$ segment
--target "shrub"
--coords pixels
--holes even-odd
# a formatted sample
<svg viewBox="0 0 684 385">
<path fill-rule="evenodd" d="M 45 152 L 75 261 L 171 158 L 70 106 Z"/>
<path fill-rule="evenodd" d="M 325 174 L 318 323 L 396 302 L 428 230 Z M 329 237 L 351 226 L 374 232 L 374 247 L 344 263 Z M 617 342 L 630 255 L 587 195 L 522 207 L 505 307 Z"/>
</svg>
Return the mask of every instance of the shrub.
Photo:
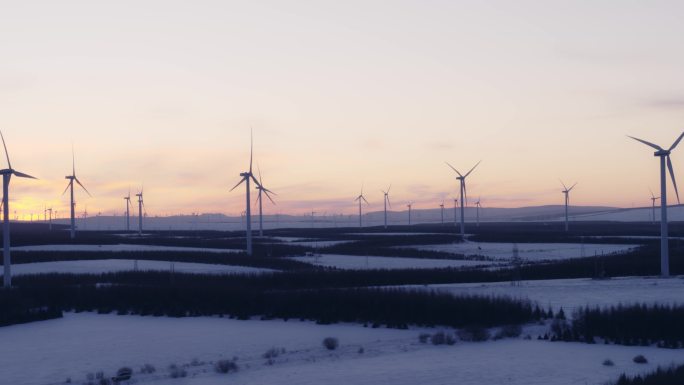
<svg viewBox="0 0 684 385">
<path fill-rule="evenodd" d="M 153 365 L 149 364 L 145 364 L 141 367 L 140 372 L 140 373 L 145 374 L 150 374 L 156 372 L 156 369 Z"/>
<path fill-rule="evenodd" d="M 285 348 L 280 348 L 272 347 L 263 354 L 262 357 L 266 359 L 273 359 L 277 358 L 280 354 L 285 352 Z"/>
<path fill-rule="evenodd" d="M 495 339 L 511 338 L 515 338 L 519 337 L 522 333 L 522 327 L 519 325 L 506 325 L 501 328 L 496 334 L 494 338 Z"/>
<path fill-rule="evenodd" d="M 421 333 L 418 338 L 420 343 L 427 343 L 427 342 L 430 338 L 430 334 L 428 333 Z"/>
<path fill-rule="evenodd" d="M 440 331 L 438 332 L 433 334 L 430 338 L 431 343 L 434 345 L 441 345 L 445 344 L 446 336 L 445 332 L 444 331 Z"/>
<path fill-rule="evenodd" d="M 237 372 L 239 368 L 236 362 L 232 360 L 220 360 L 216 362 L 214 367 L 216 372 L 225 374 L 228 373 L 233 372 Z"/>
<path fill-rule="evenodd" d="M 480 342 L 487 341 L 490 337 L 489 331 L 485 328 L 477 326 L 470 326 L 465 328 L 458 331 L 458 335 L 461 340 L 464 341 Z"/>
<path fill-rule="evenodd" d="M 610 367 L 614 366 L 614 362 L 611 360 L 609 359 L 605 359 L 607 360 L 604 360 L 602 364 L 604 365 L 602 366 L 612 366 Z"/>
<path fill-rule="evenodd" d="M 456 343 L 456 339 L 453 334 L 449 334 L 451 333 L 447 334 L 446 333 L 445 340 L 445 344 L 449 345 L 453 345 Z"/>
<path fill-rule="evenodd" d="M 648 363 L 648 360 L 642 355 L 638 355 L 633 358 L 633 362 L 636 363 L 640 364 L 644 364 Z"/>
<path fill-rule="evenodd" d="M 182 378 L 187 376 L 187 371 L 183 368 L 175 364 L 173 364 L 169 366 L 169 370 L 171 378 Z"/>
<path fill-rule="evenodd" d="M 329 337 L 328 337 L 324 339 L 322 343 L 325 348 L 329 350 L 334 350 L 338 348 L 339 343 L 337 338 Z"/>
</svg>

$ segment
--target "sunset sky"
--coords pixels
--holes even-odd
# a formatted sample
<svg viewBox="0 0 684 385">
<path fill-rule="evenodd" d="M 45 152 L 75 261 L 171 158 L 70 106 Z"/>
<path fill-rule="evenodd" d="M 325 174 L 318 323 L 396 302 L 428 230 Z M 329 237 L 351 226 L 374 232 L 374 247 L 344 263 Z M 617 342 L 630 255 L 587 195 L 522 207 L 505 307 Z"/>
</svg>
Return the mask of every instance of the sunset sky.
<svg viewBox="0 0 684 385">
<path fill-rule="evenodd" d="M 277 193 L 277 206 L 265 208 L 268 213 L 355 212 L 355 199 L 363 183 L 370 210 L 382 209 L 382 189 L 392 184 L 391 201 L 402 211 L 407 200 L 416 201 L 415 208 L 434 208 L 457 191 L 453 172 L 444 164 L 445 160 L 465 171 L 482 158 L 482 163 L 469 179 L 469 195 L 482 197 L 483 206 L 510 207 L 563 203 L 559 179 L 578 184 L 570 198 L 573 205 L 650 206 L 649 189 L 658 190 L 658 162 L 651 149 L 625 137 L 631 134 L 668 147 L 684 129 L 684 2 L 678 1 L 260 1 L 4 1 L 0 7 L 0 128 L 5 136 L 14 168 L 38 177 L 40 181 L 12 179 L 11 207 L 20 214 L 41 213 L 46 204 L 66 214 L 69 196 L 62 195 L 71 166 L 71 145 L 75 146 L 77 175 L 94 196 L 77 191 L 77 210 L 119 215 L 125 210 L 123 196 L 144 186 L 149 215 L 218 212 L 235 215 L 244 209 L 244 188 L 228 193 L 248 165 L 250 125 L 254 131 L 255 161 L 261 168 L 266 186 Z M 679 183 L 684 186 L 684 145 L 671 155 Z"/>
</svg>

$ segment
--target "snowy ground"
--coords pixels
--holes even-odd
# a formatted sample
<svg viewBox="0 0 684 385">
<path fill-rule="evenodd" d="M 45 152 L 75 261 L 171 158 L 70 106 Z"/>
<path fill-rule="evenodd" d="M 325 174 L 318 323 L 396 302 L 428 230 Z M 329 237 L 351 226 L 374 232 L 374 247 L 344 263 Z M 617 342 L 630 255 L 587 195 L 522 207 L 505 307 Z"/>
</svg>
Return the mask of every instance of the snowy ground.
<svg viewBox="0 0 684 385">
<path fill-rule="evenodd" d="M 122 244 L 104 245 L 70 244 L 64 245 L 39 245 L 12 247 L 12 251 L 62 251 L 85 252 L 119 252 L 158 251 L 181 252 L 200 252 L 223 253 L 237 253 L 243 250 L 229 249 L 203 248 L 166 246 L 148 245 Z"/>
<path fill-rule="evenodd" d="M 292 259 L 299 261 L 327 267 L 333 267 L 350 270 L 359 269 L 407 269 L 409 268 L 422 269 L 457 267 L 493 266 L 495 262 L 486 261 L 464 260 L 431 259 L 393 257 L 369 256 L 342 255 L 332 254 L 322 254 L 319 256 L 292 257 Z"/>
<path fill-rule="evenodd" d="M 213 264 L 192 263 L 163 261 L 112 259 L 104 259 L 102 260 L 86 260 L 43 262 L 38 263 L 16 264 L 12 266 L 12 271 L 13 275 L 19 275 L 49 273 L 95 274 L 134 270 L 137 261 L 137 269 L 141 271 L 170 271 L 173 267 L 173 271 L 181 273 L 214 274 L 252 274 L 277 271 L 271 269 Z"/>
<path fill-rule="evenodd" d="M 354 242 L 349 240 L 317 240 L 311 241 L 310 238 L 284 237 L 269 237 L 272 239 L 289 244 L 295 246 L 300 246 L 318 248 L 328 247 L 336 245 Z"/>
<path fill-rule="evenodd" d="M 514 246 L 517 245 L 519 256 L 523 259 L 531 261 L 550 260 L 558 260 L 616 253 L 623 253 L 640 246 L 638 245 L 606 244 L 555 243 L 519 243 L 517 244 L 509 243 L 468 242 L 434 245 L 407 246 L 407 248 L 422 250 L 439 251 L 469 256 L 478 255 L 499 259 L 508 260 L 512 258 Z"/>
<path fill-rule="evenodd" d="M 423 288 L 434 289 L 460 295 L 467 294 L 506 296 L 517 298 L 528 299 L 545 307 L 550 306 L 557 310 L 562 307 L 570 313 L 578 307 L 591 306 L 603 306 L 638 303 L 684 304 L 684 277 L 678 277 L 665 279 L 657 278 L 629 277 L 623 277 L 603 280 L 581 279 L 571 279 L 522 281 L 514 285 L 510 282 L 459 284 L 448 284 L 417 286 L 412 288 Z"/>
<path fill-rule="evenodd" d="M 447 385 L 511 384 L 515 385 L 602 384 L 624 372 L 632 374 L 654 370 L 656 366 L 684 362 L 684 350 L 580 344 L 517 339 L 482 343 L 458 343 L 454 346 L 434 346 L 417 342 L 418 330 L 372 329 L 354 325 L 316 325 L 308 322 L 258 321 L 240 321 L 217 318 L 175 318 L 79 314 L 67 314 L 64 319 L 46 321 L 0 328 L 0 371 L 4 382 L 10 384 L 37 385 L 63 383 L 69 377 L 73 383 L 82 383 L 88 373 L 102 371 L 110 375 L 123 365 L 136 369 L 135 379 L 138 383 L 162 385 L 285 384 L 311 385 L 382 384 L 405 385 L 424 384 Z M 239 372 L 226 375 L 214 373 L 210 361 L 238 357 Z M 171 364 L 187 365 L 188 378 L 170 379 L 167 367 Z M 330 336 L 340 339 L 340 348 L 332 353 L 320 346 L 322 339 Z M 268 366 L 262 354 L 273 347 L 286 350 Z M 137 373 L 139 367 L 146 363 L 156 366 L 157 372 L 151 376 Z M 642 353 L 650 362 L 645 365 L 634 364 L 631 358 Z M 601 366 L 604 359 L 615 361 L 615 367 Z"/>
</svg>

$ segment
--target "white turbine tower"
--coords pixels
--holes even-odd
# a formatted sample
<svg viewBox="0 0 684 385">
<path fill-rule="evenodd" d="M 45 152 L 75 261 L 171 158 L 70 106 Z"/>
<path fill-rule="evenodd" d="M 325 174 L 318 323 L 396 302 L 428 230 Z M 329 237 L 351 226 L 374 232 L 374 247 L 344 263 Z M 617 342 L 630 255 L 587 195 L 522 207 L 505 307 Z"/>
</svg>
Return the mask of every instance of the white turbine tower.
<svg viewBox="0 0 684 385">
<path fill-rule="evenodd" d="M 478 201 L 475 203 L 476 207 L 476 226 L 479 227 L 480 221 L 480 213 L 481 203 L 481 199 L 482 198 L 478 197 Z"/>
<path fill-rule="evenodd" d="M 564 195 L 565 217 L 565 232 L 569 231 L 569 194 L 572 189 L 577 185 L 577 182 L 575 183 L 569 188 L 561 181 L 562 186 L 563 184 L 564 190 L 561 191 Z"/>
<path fill-rule="evenodd" d="M 474 170 L 481 162 L 480 160 L 470 171 L 463 175 L 451 165 L 448 163 L 446 163 L 450 168 L 458 174 L 458 176 L 456 179 L 460 181 L 460 200 L 461 204 L 460 217 L 460 226 L 461 234 L 464 238 L 465 234 L 465 222 L 464 218 L 465 212 L 465 206 L 467 203 L 467 196 L 466 179 Z"/>
<path fill-rule="evenodd" d="M 70 192 L 70 223 L 71 227 L 70 234 L 71 239 L 75 238 L 76 231 L 75 216 L 75 211 L 74 190 L 74 180 L 89 196 L 93 197 L 89 192 L 79 180 L 76 176 L 75 167 L 75 157 L 74 152 L 72 146 L 72 175 L 66 176 L 65 179 L 70 180 L 62 195 L 64 195 L 68 189 Z"/>
<path fill-rule="evenodd" d="M 408 221 L 409 227 L 411 224 L 411 213 L 413 202 L 409 202 L 407 205 L 408 209 Z"/>
<path fill-rule="evenodd" d="M 673 169 L 670 157 L 670 153 L 675 149 L 684 136 L 684 131 L 671 146 L 666 150 L 659 146 L 641 139 L 629 136 L 631 138 L 655 149 L 654 156 L 659 157 L 660 161 L 661 201 L 661 277 L 669 277 L 669 260 L 668 237 L 667 206 L 666 166 L 669 171 L 677 199 L 679 204 L 679 197 Z"/>
<path fill-rule="evenodd" d="M 264 187 L 262 182 L 262 178 L 259 166 L 258 167 L 259 184 L 257 182 L 256 188 L 258 191 L 258 195 L 257 199 L 259 206 L 259 233 L 260 237 L 263 237 L 263 206 L 262 195 L 265 195 L 275 206 L 275 203 L 269 194 L 270 193 L 276 195 L 275 193 Z"/>
<path fill-rule="evenodd" d="M 355 200 L 356 201 L 358 201 L 359 209 L 359 227 L 362 227 L 362 202 L 364 202 L 368 205 L 369 204 L 363 194 L 363 186 L 362 186 L 360 194 Z"/>
<path fill-rule="evenodd" d="M 250 184 L 250 180 L 254 182 L 257 186 L 260 186 L 259 182 L 257 181 L 252 172 L 253 154 L 253 139 L 250 132 L 250 154 L 249 171 L 243 172 L 239 174 L 242 179 L 229 191 L 232 191 L 244 182 L 246 185 L 246 209 L 245 213 L 246 227 L 246 251 L 248 255 L 252 255 L 252 241 L 251 218 Z"/>
<path fill-rule="evenodd" d="M 441 224 L 444 224 L 444 201 L 442 201 L 439 206 L 440 207 L 441 217 Z"/>
<path fill-rule="evenodd" d="M 655 202 L 661 198 L 659 197 L 655 197 L 655 196 L 651 190 L 649 188 L 650 193 L 651 193 L 652 209 L 652 222 L 655 223 L 656 217 L 656 209 Z"/>
<path fill-rule="evenodd" d="M 391 185 L 390 185 L 387 190 L 388 191 L 380 190 L 383 192 L 384 196 L 384 228 L 387 229 L 387 211 L 388 205 L 391 209 L 391 204 L 389 198 L 389 193 L 391 189 Z"/>
<path fill-rule="evenodd" d="M 141 189 L 139 193 L 135 194 L 136 197 L 138 197 L 138 205 L 139 223 L 138 230 L 139 236 L 142 236 L 143 228 L 143 223 L 144 201 L 144 187 L 141 187 Z"/>
<path fill-rule="evenodd" d="M 1 132 L 0 133 L 0 137 L 2 140 L 7 160 L 8 168 L 0 170 L 0 173 L 3 177 L 3 198 L 2 202 L 3 210 L 3 248 L 4 288 L 11 288 L 11 266 L 10 243 L 9 203 L 9 185 L 12 175 L 22 178 L 36 179 L 36 178 L 24 173 L 17 171 L 12 168 L 6 145 Z"/>
<path fill-rule="evenodd" d="M 126 231 L 130 231 L 130 209 L 131 203 L 130 188 L 127 196 L 123 198 L 126 202 Z"/>
</svg>

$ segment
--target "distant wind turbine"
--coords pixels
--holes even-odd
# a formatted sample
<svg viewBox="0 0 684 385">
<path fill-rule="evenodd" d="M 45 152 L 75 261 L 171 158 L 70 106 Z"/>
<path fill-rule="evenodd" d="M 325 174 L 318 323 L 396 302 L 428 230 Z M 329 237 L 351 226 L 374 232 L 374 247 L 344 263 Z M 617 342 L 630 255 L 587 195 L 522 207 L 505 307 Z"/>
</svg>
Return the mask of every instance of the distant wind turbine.
<svg viewBox="0 0 684 385">
<path fill-rule="evenodd" d="M 478 201 L 475 203 L 476 207 L 476 226 L 479 227 L 480 221 L 480 213 L 481 203 L 481 199 L 482 198 L 478 197 Z"/>
<path fill-rule="evenodd" d="M 3 210 L 3 248 L 4 288 L 11 288 L 11 266 L 10 243 L 9 203 L 9 186 L 12 175 L 22 178 L 38 179 L 27 174 L 17 171 L 12 168 L 4 137 L 0 131 L 0 136 L 6 156 L 8 167 L 9 168 L 0 170 L 0 173 L 3 177 L 3 198 L 2 202 Z"/>
<path fill-rule="evenodd" d="M 143 228 L 143 223 L 144 201 L 144 187 L 141 187 L 141 189 L 139 193 L 135 194 L 135 195 L 138 199 L 138 203 L 139 225 L 139 229 L 138 230 L 139 236 L 142 236 Z"/>
<path fill-rule="evenodd" d="M 275 206 L 275 203 L 269 194 L 270 193 L 276 195 L 275 193 L 268 189 L 264 187 L 260 170 L 258 165 L 258 171 L 259 181 L 256 185 L 256 189 L 258 190 L 258 195 L 257 199 L 259 203 L 259 233 L 260 237 L 263 237 L 263 205 L 262 194 L 265 195 Z"/>
<path fill-rule="evenodd" d="M 356 201 L 358 201 L 359 209 L 359 227 L 362 227 L 362 202 L 364 202 L 368 205 L 369 204 L 363 194 L 363 186 L 362 186 L 360 194 L 355 200 Z"/>
<path fill-rule="evenodd" d="M 460 225 L 461 235 L 465 237 L 465 222 L 464 218 L 465 212 L 465 206 L 467 203 L 467 198 L 466 179 L 482 161 L 478 161 L 478 163 L 469 171 L 463 175 L 456 169 L 448 163 L 446 163 L 450 168 L 458 174 L 458 176 L 456 179 L 460 181 L 460 198 L 461 206 L 460 215 L 461 213 L 460 221 Z"/>
<path fill-rule="evenodd" d="M 458 199 L 454 198 L 456 199 L 453 199 L 454 205 L 454 226 L 457 226 L 457 219 L 458 203 Z"/>
<path fill-rule="evenodd" d="M 68 189 L 70 192 L 70 214 L 71 212 L 70 221 L 71 226 L 70 235 L 71 239 L 75 238 L 76 231 L 75 216 L 75 211 L 74 190 L 74 180 L 89 196 L 93 197 L 76 176 L 75 167 L 75 158 L 74 151 L 72 145 L 72 174 L 64 178 L 70 181 L 69 182 L 62 195 L 64 195 Z"/>
<path fill-rule="evenodd" d="M 564 202 L 565 210 L 565 232 L 569 231 L 569 194 L 572 189 L 577 185 L 577 182 L 575 183 L 569 188 L 561 181 L 561 183 L 563 186 L 564 190 L 561 191 L 564 195 L 564 199 L 565 203 Z"/>
<path fill-rule="evenodd" d="M 652 222 L 655 223 L 656 217 L 656 209 L 655 202 L 661 197 L 655 197 L 652 191 L 649 188 L 650 193 L 651 193 L 652 209 Z"/>
<path fill-rule="evenodd" d="M 250 131 L 250 154 L 249 171 L 240 173 L 241 180 L 229 191 L 235 190 L 241 183 L 246 183 L 246 209 L 245 213 L 246 229 L 246 251 L 248 255 L 252 255 L 253 251 L 252 244 L 251 215 L 250 186 L 250 181 L 254 181 L 257 186 L 261 186 L 252 173 L 253 153 L 253 138 Z"/>
<path fill-rule="evenodd" d="M 635 140 L 656 149 L 653 155 L 660 158 L 660 171 L 661 191 L 660 195 L 661 201 L 661 277 L 669 277 L 669 258 L 668 235 L 667 206 L 666 166 L 669 171 L 677 199 L 679 204 L 679 198 L 677 186 L 670 156 L 671 151 L 673 151 L 684 137 L 684 131 L 670 147 L 666 150 L 655 144 L 630 136 L 629 137 Z"/>
<path fill-rule="evenodd" d="M 51 208 L 47 208 L 48 214 L 49 214 L 48 219 L 49 227 L 49 231 L 52 231 L 52 221 L 53 209 Z"/>
<path fill-rule="evenodd" d="M 411 225 L 411 213 L 413 202 L 409 202 L 407 205 L 408 209 L 408 224 Z"/>
<path fill-rule="evenodd" d="M 383 192 L 384 196 L 384 228 L 387 229 L 387 211 L 388 205 L 391 209 L 391 204 L 389 198 L 389 193 L 391 189 L 391 183 L 390 185 L 386 191 L 382 190 L 381 191 Z"/>
<path fill-rule="evenodd" d="M 126 202 L 126 231 L 130 231 L 130 209 L 131 203 L 130 188 L 127 196 L 123 198 Z"/>
<path fill-rule="evenodd" d="M 440 207 L 441 217 L 441 224 L 444 224 L 444 201 L 442 201 L 439 206 Z"/>
</svg>

